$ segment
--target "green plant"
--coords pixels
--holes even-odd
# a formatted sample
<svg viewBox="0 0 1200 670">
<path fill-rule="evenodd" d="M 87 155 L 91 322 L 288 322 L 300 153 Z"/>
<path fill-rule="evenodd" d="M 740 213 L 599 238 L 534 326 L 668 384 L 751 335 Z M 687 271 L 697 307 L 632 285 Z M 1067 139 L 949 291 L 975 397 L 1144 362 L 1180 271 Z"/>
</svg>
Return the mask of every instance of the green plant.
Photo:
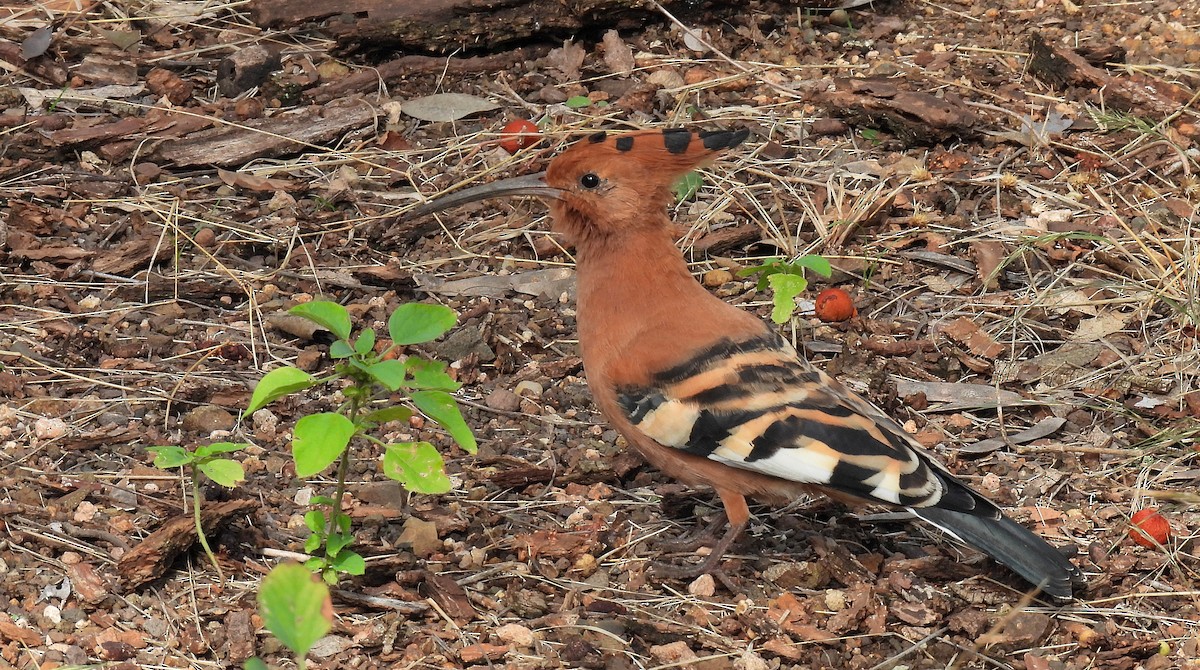
<svg viewBox="0 0 1200 670">
<path fill-rule="evenodd" d="M 785 323 L 790 319 L 795 308 L 794 299 L 807 288 L 808 281 L 803 273 L 808 270 L 827 278 L 831 277 L 832 269 L 828 260 L 818 255 L 805 255 L 793 261 L 786 261 L 781 258 L 768 259 L 760 265 L 744 268 L 738 271 L 737 276 L 742 277 L 759 274 L 757 289 L 761 291 L 771 287 L 773 304 L 772 319 L 777 324 Z"/>
<path fill-rule="evenodd" d="M 306 657 L 315 642 L 328 633 L 332 625 L 332 607 L 328 585 L 315 579 L 311 571 L 295 563 L 284 563 L 277 566 L 264 578 L 258 594 L 259 610 L 266 628 L 274 635 L 294 654 L 297 666 L 301 670 L 306 669 Z M 244 670 L 267 670 L 268 665 L 256 656 L 244 662 Z"/>
<path fill-rule="evenodd" d="M 244 467 L 238 461 L 218 456 L 240 450 L 248 445 L 239 443 L 221 442 L 198 447 L 193 452 L 178 446 L 155 446 L 146 448 L 155 455 L 154 463 L 155 467 L 165 469 L 188 466 L 193 467 L 193 475 L 191 479 L 194 521 L 199 541 L 206 554 L 216 569 L 220 580 L 224 581 L 223 572 L 204 534 L 201 518 L 202 495 L 196 476 L 197 472 L 207 477 L 218 484 L 230 488 L 245 479 Z"/>
<path fill-rule="evenodd" d="M 351 442 L 359 438 L 383 446 L 382 472 L 414 493 L 446 493 L 451 487 L 440 452 L 429 442 L 385 443 L 369 433 L 386 422 L 410 420 L 414 410 L 407 405 L 389 402 L 389 395 L 403 390 L 410 405 L 444 428 L 461 448 L 474 454 L 477 444 L 451 393 L 461 386 L 446 373 L 446 363 L 410 355 L 402 360 L 392 357 L 397 347 L 431 341 L 455 326 L 456 314 L 444 306 L 413 303 L 400 306 L 389 316 L 388 333 L 393 343 L 382 352 L 375 352 L 376 332 L 368 327 L 352 337 L 350 316 L 345 308 L 333 302 L 315 301 L 294 306 L 289 312 L 314 322 L 336 336 L 328 352 L 337 363 L 332 374 L 318 378 L 290 365 L 270 371 L 256 387 L 244 415 L 250 414 L 276 399 L 319 385 L 341 380 L 348 383 L 341 389 L 344 400 L 336 411 L 311 414 L 298 420 L 293 431 L 292 451 L 297 476 L 310 477 L 340 460 L 334 497 L 318 496 L 312 502 L 325 508 L 308 511 L 304 520 L 312 532 L 304 547 L 312 555 L 324 546 L 323 555 L 314 555 L 305 565 L 333 584 L 339 573 L 362 574 L 366 566 L 361 556 L 350 550 L 350 518 L 342 512 Z"/>
<path fill-rule="evenodd" d="M 677 179 L 672 186 L 673 191 L 676 197 L 676 202 L 681 202 L 693 198 L 703 183 L 703 179 L 698 171 L 692 170 Z"/>
</svg>

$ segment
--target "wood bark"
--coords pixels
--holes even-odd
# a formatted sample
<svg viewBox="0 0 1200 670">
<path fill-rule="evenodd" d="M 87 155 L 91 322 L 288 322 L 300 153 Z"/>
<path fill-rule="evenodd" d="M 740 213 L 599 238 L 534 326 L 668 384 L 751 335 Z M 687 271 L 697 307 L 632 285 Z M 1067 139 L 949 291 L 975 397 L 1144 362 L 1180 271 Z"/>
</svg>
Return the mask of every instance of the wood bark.
<svg viewBox="0 0 1200 670">
<path fill-rule="evenodd" d="M 591 31 L 609 29 L 641 30 L 647 23 L 664 21 L 662 14 L 643 0 L 402 0 L 345 0 L 336 4 L 320 0 L 252 0 L 250 13 L 259 26 L 276 28 L 307 22 L 328 20 L 323 30 L 338 40 L 338 48 L 342 53 L 384 48 L 431 53 L 449 53 L 457 51 L 494 51 L 532 40 L 563 40 L 582 30 Z M 694 11 L 695 3 L 666 0 L 662 3 L 671 13 Z M 739 5 L 723 0 L 715 4 Z"/>
<path fill-rule="evenodd" d="M 1048 43 L 1040 34 L 1035 33 L 1030 39 L 1031 56 L 1028 67 L 1033 75 L 1053 86 L 1064 87 L 1069 86 L 1091 91 L 1094 103 L 1158 120 L 1173 114 L 1190 101 L 1193 94 L 1181 87 L 1159 79 L 1141 76 L 1136 74 L 1114 75 L 1090 63 L 1083 55 L 1064 47 Z"/>
<path fill-rule="evenodd" d="M 175 559 L 185 551 L 189 550 L 198 540 L 193 515 L 183 514 L 169 520 L 158 529 L 145 538 L 118 560 L 117 571 L 126 589 L 134 589 L 165 574 Z M 207 504 L 201 509 L 201 522 L 206 534 L 212 533 L 233 518 L 259 506 L 257 500 L 234 500 Z"/>
</svg>

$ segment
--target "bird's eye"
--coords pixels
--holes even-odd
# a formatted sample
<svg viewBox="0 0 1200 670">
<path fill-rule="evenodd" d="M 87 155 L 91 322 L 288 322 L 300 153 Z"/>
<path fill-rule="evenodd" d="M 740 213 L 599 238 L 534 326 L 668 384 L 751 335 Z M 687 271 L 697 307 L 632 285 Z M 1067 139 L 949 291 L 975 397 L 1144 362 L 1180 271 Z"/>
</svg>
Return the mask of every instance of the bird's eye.
<svg viewBox="0 0 1200 670">
<path fill-rule="evenodd" d="M 584 189 L 594 189 L 599 187 L 601 183 L 601 179 L 594 173 L 586 173 L 580 178 L 579 182 Z"/>
</svg>

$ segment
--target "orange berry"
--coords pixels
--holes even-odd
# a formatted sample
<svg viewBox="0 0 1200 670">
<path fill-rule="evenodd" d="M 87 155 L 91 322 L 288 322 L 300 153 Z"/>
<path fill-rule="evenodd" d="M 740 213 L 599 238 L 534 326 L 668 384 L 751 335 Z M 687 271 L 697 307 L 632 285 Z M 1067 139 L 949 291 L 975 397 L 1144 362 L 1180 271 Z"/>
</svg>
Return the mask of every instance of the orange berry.
<svg viewBox="0 0 1200 670">
<path fill-rule="evenodd" d="M 1161 545 L 1165 545 L 1171 534 L 1170 523 L 1155 508 L 1149 507 L 1140 510 L 1133 515 L 1131 519 L 1130 537 L 1139 545 L 1152 548 Z"/>
<path fill-rule="evenodd" d="M 540 129 L 532 122 L 525 119 L 515 119 L 504 126 L 501 132 L 501 138 L 500 146 L 513 155 L 521 149 L 532 146 L 540 140 Z"/>
<path fill-rule="evenodd" d="M 817 317 L 824 322 L 839 322 L 849 320 L 857 315 L 857 311 L 851 298 L 845 290 L 838 288 L 829 288 L 820 292 L 816 297 L 814 310 Z"/>
</svg>

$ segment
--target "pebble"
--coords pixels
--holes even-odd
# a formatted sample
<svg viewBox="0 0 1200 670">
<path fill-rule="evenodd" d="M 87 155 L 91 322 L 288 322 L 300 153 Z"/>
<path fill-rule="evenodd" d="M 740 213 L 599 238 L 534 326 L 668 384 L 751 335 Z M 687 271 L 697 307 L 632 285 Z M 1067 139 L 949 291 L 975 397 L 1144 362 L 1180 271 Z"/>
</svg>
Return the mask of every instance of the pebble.
<svg viewBox="0 0 1200 670">
<path fill-rule="evenodd" d="M 230 430 L 235 426 L 236 418 L 232 413 L 221 407 L 213 405 L 203 405 L 193 409 L 183 416 L 181 423 L 183 430 L 192 431 L 208 434 L 218 430 Z"/>
<path fill-rule="evenodd" d="M 500 411 L 510 412 L 514 412 L 519 410 L 521 406 L 521 397 L 511 391 L 504 389 L 496 389 L 489 394 L 485 400 L 485 404 L 490 408 Z"/>
<path fill-rule="evenodd" d="M 534 635 L 532 630 L 520 624 L 510 623 L 498 627 L 494 632 L 496 637 L 500 642 L 513 645 L 518 648 L 527 648 L 532 646 L 535 640 Z"/>
<path fill-rule="evenodd" d="M 699 597 L 710 597 L 714 595 L 715 591 L 715 581 L 711 574 L 702 574 L 690 583 L 687 590 L 691 595 Z"/>
<path fill-rule="evenodd" d="M 705 273 L 703 277 L 703 283 L 706 287 L 713 288 L 719 287 L 727 283 L 733 279 L 733 275 L 730 271 L 723 269 L 714 269 Z"/>
<path fill-rule="evenodd" d="M 61 419 L 57 418 L 39 417 L 34 423 L 34 435 L 38 440 L 55 439 L 61 437 L 66 434 L 67 428 L 66 423 Z"/>
</svg>

